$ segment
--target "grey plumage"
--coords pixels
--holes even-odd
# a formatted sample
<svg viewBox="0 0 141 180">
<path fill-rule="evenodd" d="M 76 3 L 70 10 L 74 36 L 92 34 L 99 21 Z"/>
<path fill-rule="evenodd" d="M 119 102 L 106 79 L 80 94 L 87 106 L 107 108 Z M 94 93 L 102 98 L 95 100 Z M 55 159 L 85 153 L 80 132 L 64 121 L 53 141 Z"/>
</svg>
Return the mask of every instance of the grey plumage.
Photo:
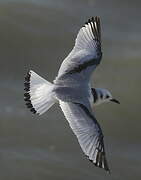
<svg viewBox="0 0 141 180">
<path fill-rule="evenodd" d="M 91 105 L 94 98 L 96 98 L 97 94 L 93 94 L 91 89 L 90 82 L 91 75 L 94 70 L 100 63 L 102 57 L 101 46 L 101 36 L 100 19 L 97 17 L 90 19 L 85 24 L 80 30 L 78 34 L 76 39 L 74 48 L 68 56 L 63 62 L 60 68 L 58 75 L 54 81 L 55 87 L 54 91 L 56 94 L 56 96 L 59 100 L 60 106 L 73 131 L 77 137 L 80 145 L 83 151 L 92 162 L 97 166 L 103 168 L 107 171 L 109 170 L 106 158 L 103 137 L 102 131 L 98 123 L 93 114 Z"/>
<path fill-rule="evenodd" d="M 100 64 L 102 56 L 101 45 L 101 35 L 100 18 L 96 17 L 88 20 L 78 33 L 75 43 L 74 47 L 70 53 L 65 59 L 62 63 L 57 76 L 53 82 L 51 83 L 45 80 L 33 71 L 29 71 L 25 79 L 25 99 L 27 107 L 31 109 L 32 112 L 41 115 L 51 107 L 54 103 L 59 102 L 60 106 L 74 133 L 78 139 L 78 141 L 83 151 L 90 161 L 96 166 L 104 169 L 108 172 L 110 172 L 106 158 L 104 143 L 104 137 L 100 126 L 96 119 L 92 109 L 93 105 L 95 105 L 112 100 L 112 96 L 108 90 L 96 88 L 91 88 L 90 80 L 92 74 L 96 67 Z"/>
</svg>

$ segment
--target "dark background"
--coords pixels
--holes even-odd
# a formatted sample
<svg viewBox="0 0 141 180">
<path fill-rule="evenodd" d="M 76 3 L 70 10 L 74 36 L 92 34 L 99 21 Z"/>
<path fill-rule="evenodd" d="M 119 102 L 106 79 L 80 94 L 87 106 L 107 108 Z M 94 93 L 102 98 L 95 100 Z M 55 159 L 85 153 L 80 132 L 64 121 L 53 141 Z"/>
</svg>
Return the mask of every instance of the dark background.
<svg viewBox="0 0 141 180">
<path fill-rule="evenodd" d="M 141 39 L 141 1 L 137 0 L 94 0 L 10 0 L 1 0 L 0 3 L 0 101 L 0 180 L 69 180 L 97 179 L 104 180 L 124 180 L 141 179 L 141 154 L 141 133 L 140 129 L 141 125 L 140 118 L 141 114 L 140 110 L 141 106 Z M 111 103 L 102 105 L 95 108 L 97 118 L 103 130 L 108 161 L 111 169 L 111 177 L 105 171 L 94 167 L 84 156 L 77 142 L 77 140 L 70 129 L 58 105 L 53 106 L 48 112 L 41 116 L 34 116 L 26 109 L 23 97 L 24 91 L 23 83 L 26 72 L 31 69 L 50 81 L 54 79 L 62 61 L 68 54 L 72 48 L 78 31 L 87 19 L 93 16 L 101 16 L 102 33 L 103 61 L 93 75 L 92 84 L 96 87 L 106 88 L 110 90 L 115 98 L 121 102 L 121 106 Z"/>
</svg>

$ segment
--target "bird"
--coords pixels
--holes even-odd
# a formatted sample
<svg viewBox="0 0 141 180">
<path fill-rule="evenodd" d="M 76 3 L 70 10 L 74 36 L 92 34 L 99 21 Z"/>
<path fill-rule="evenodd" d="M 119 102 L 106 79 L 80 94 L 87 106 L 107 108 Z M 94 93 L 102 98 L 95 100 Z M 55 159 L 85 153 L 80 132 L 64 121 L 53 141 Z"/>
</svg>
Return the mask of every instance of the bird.
<svg viewBox="0 0 141 180">
<path fill-rule="evenodd" d="M 96 16 L 97 17 L 91 17 L 80 29 L 75 40 L 75 44 L 73 48 L 69 54 L 63 61 L 58 72 L 58 74 L 52 83 L 51 83 L 40 76 L 32 70 L 28 71 L 25 77 L 24 88 L 25 91 L 24 96 L 24 100 L 26 101 L 26 105 L 32 113 L 36 114 L 41 115 L 47 111 L 51 107 L 56 103 L 58 103 L 73 132 L 76 136 L 81 148 L 83 152 L 86 156 L 95 166 L 103 169 L 110 173 L 110 169 L 107 162 L 106 153 L 104 145 L 104 136 L 100 125 L 95 117 L 94 107 L 103 103 L 110 102 L 114 102 L 120 104 L 119 100 L 114 99 L 112 95 L 109 90 L 101 88 L 95 88 L 91 86 L 91 80 L 93 72 L 100 63 L 102 58 L 101 31 L 100 17 Z"/>
</svg>

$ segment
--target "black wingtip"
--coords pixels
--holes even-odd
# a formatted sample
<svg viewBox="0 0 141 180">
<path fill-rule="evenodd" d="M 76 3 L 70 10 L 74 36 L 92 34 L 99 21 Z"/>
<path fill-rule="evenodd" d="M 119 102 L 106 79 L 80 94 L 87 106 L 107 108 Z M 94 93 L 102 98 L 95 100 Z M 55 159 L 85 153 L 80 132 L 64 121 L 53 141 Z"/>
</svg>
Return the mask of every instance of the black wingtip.
<svg viewBox="0 0 141 180">
<path fill-rule="evenodd" d="M 100 21 L 100 17 L 96 16 L 94 17 L 92 17 L 89 19 L 88 20 L 85 24 L 87 25 L 90 24 L 91 26 L 91 28 L 95 38 L 95 40 L 99 41 L 101 44 L 101 28 Z"/>
<path fill-rule="evenodd" d="M 96 157 L 96 162 L 94 162 L 94 164 L 96 167 L 103 168 L 105 171 L 106 169 L 106 172 L 110 174 L 110 170 L 108 166 L 107 159 L 106 161 L 105 153 L 103 152 L 98 152 L 97 159 Z M 103 167 L 103 165 L 104 165 L 104 166 Z"/>
<path fill-rule="evenodd" d="M 25 75 L 24 88 L 25 92 L 24 95 L 24 99 L 26 103 L 27 108 L 29 108 L 32 113 L 35 114 L 37 113 L 33 106 L 31 101 L 30 90 L 30 83 L 31 73 L 32 72 L 28 71 L 26 77 Z"/>
<path fill-rule="evenodd" d="M 111 172 L 108 165 L 105 155 L 105 153 L 103 152 L 99 152 L 99 155 L 97 155 L 96 162 L 93 161 L 95 160 L 90 159 L 88 155 L 85 155 L 88 160 L 93 164 L 95 165 L 95 167 L 103 169 L 109 174 L 111 174 Z M 104 167 L 101 165 L 104 164 Z"/>
</svg>

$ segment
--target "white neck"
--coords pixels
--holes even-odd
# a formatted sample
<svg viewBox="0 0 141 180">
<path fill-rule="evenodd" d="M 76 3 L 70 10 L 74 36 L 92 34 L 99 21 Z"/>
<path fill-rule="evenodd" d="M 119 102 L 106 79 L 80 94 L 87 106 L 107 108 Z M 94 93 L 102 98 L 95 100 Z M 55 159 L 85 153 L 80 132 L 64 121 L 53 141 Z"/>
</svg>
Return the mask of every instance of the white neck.
<svg viewBox="0 0 141 180">
<path fill-rule="evenodd" d="M 92 88 L 92 92 L 94 99 L 94 105 L 98 105 L 109 101 L 109 100 L 105 98 L 109 93 L 108 90 L 100 88 Z"/>
</svg>

